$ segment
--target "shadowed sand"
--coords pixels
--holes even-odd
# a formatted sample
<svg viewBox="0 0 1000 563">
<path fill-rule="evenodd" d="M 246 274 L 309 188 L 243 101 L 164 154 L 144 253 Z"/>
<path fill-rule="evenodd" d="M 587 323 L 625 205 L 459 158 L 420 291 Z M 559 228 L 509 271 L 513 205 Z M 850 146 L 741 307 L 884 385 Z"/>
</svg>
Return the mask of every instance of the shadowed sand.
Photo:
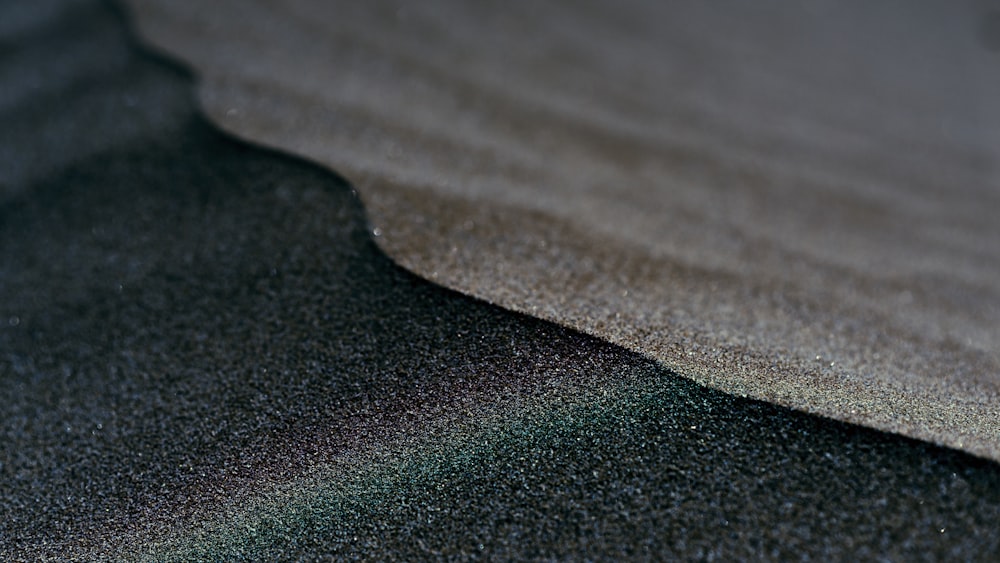
<svg viewBox="0 0 1000 563">
<path fill-rule="evenodd" d="M 0 211 L 0 505 L 0 560 L 314 560 L 355 557 L 379 560 L 482 556 L 496 559 L 749 558 L 986 558 L 1000 549 L 994 527 L 1000 515 L 1000 467 L 970 455 L 709 390 L 617 346 L 445 290 L 399 269 L 374 246 L 360 203 L 343 179 L 316 167 L 232 140 L 206 125 L 192 107 L 190 78 L 131 47 L 120 20 L 101 3 L 7 3 L 0 8 L 0 74 L 21 90 L 0 110 L 0 147 L 7 158 L 32 165 L 2 169 Z M 87 135 L 51 134 L 86 126 Z"/>
<path fill-rule="evenodd" d="M 129 0 L 146 38 L 192 65 L 199 75 L 201 101 L 212 120 L 231 133 L 313 159 L 343 173 L 360 192 L 379 235 L 378 243 L 395 261 L 426 278 L 509 308 L 592 333 L 655 358 L 680 374 L 719 389 L 943 444 L 1000 460 L 1000 174 L 1000 55 L 992 46 L 989 6 L 972 2 L 670 2 L 378 2 Z"/>
</svg>

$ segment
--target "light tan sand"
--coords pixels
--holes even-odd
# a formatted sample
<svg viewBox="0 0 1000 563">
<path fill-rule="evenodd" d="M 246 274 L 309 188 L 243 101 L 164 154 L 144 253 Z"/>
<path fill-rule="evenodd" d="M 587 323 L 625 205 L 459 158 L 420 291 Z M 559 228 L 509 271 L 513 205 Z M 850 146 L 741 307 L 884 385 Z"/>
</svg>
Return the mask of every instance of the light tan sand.
<svg viewBox="0 0 1000 563">
<path fill-rule="evenodd" d="M 127 0 L 148 40 L 190 64 L 201 75 L 200 100 L 214 122 L 241 137 L 308 157 L 341 172 L 357 187 L 371 215 L 378 243 L 400 264 L 434 281 L 498 304 L 581 329 L 657 358 L 679 373 L 719 389 L 926 440 L 1000 460 L 1000 75 L 1000 57 L 986 2 L 621 2 L 593 0 L 552 2 L 374 1 Z"/>
</svg>

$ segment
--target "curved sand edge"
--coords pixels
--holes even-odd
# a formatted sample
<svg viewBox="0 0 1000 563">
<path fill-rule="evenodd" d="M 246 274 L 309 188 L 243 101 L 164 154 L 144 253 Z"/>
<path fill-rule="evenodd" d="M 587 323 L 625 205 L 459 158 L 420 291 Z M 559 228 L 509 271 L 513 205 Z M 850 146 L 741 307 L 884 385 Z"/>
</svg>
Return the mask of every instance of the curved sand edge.
<svg viewBox="0 0 1000 563">
<path fill-rule="evenodd" d="M 753 42 L 766 22 L 749 23 L 728 39 L 743 49 L 729 52 L 720 37 L 675 39 L 722 70 L 749 65 L 769 81 L 743 77 L 746 99 L 729 99 L 693 70 L 690 94 L 676 93 L 673 73 L 650 67 L 652 94 L 595 84 L 596 93 L 580 94 L 571 69 L 584 68 L 615 83 L 616 64 L 643 54 L 654 37 L 609 38 L 604 48 L 581 42 L 605 25 L 596 14 L 572 22 L 580 28 L 546 44 L 552 16 L 529 19 L 544 28 L 515 41 L 483 14 L 451 13 L 463 26 L 421 44 L 438 16 L 430 9 L 399 24 L 400 12 L 387 3 L 337 16 L 307 2 L 291 3 L 282 15 L 256 5 L 229 6 L 225 1 L 207 6 L 139 0 L 129 2 L 148 40 L 193 65 L 203 78 L 199 96 L 213 122 L 234 135 L 310 158 L 345 175 L 359 190 L 388 255 L 406 268 L 447 287 L 597 335 L 658 359 L 672 370 L 715 388 L 1000 459 L 1000 396 L 998 251 L 988 243 L 1000 236 L 991 218 L 997 205 L 988 131 L 993 115 L 975 104 L 998 86 L 997 73 L 975 71 L 992 55 L 960 41 L 965 13 L 945 14 L 947 34 L 936 44 L 971 57 L 967 68 L 942 76 L 956 81 L 978 76 L 979 83 L 952 98 L 928 88 L 898 99 L 920 80 L 919 72 L 871 77 L 862 71 L 891 69 L 919 31 L 873 29 L 853 47 L 809 41 L 783 59 L 753 59 L 783 53 L 781 43 Z M 519 53 L 500 52 L 527 37 L 574 55 L 574 64 L 523 69 Z M 870 83 L 839 81 L 838 69 L 816 72 L 800 66 L 861 56 L 872 37 L 890 45 L 869 64 L 853 61 Z M 764 10 L 791 17 L 795 27 L 851 25 L 851 7 L 829 22 L 776 4 Z M 957 122 L 950 138 L 941 138 L 928 107 Z M 689 22 L 713 22 L 723 16 L 688 7 Z M 924 27 L 943 14 L 915 11 Z M 644 20 L 643 6 L 621 17 Z M 926 68 L 943 72 L 946 61 L 931 61 Z M 510 71 L 505 85 L 489 71 Z"/>
</svg>

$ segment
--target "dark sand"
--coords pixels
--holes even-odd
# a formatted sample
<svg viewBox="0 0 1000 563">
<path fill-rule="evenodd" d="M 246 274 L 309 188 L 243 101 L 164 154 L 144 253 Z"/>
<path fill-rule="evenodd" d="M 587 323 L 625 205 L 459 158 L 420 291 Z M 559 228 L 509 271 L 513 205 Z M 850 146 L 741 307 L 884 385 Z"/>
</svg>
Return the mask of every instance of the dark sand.
<svg viewBox="0 0 1000 563">
<path fill-rule="evenodd" d="M 1000 548 L 1000 466 L 970 455 L 709 390 L 617 346 L 448 291 L 400 270 L 374 246 L 358 198 L 340 177 L 309 164 L 232 140 L 209 127 L 193 108 L 191 77 L 139 51 L 128 39 L 120 17 L 101 3 L 8 3 L 0 6 L 0 70 L 5 96 L 0 114 L 0 150 L 9 163 L 0 169 L 0 554 L 4 560 L 303 560 L 355 556 L 376 560 L 451 557 L 598 559 L 649 558 L 991 559 Z"/>
<path fill-rule="evenodd" d="M 197 69 L 200 99 L 213 122 L 240 137 L 307 157 L 342 173 L 358 190 L 380 235 L 377 242 L 396 262 L 427 279 L 497 304 L 588 332 L 655 358 L 677 373 L 718 389 L 930 441 L 1000 460 L 1000 124 L 1000 61 L 989 2 L 918 0 L 800 2 L 796 0 L 725 1 L 585 0 L 556 1 L 373 0 L 365 1 L 127 0 L 145 37 Z"/>
</svg>

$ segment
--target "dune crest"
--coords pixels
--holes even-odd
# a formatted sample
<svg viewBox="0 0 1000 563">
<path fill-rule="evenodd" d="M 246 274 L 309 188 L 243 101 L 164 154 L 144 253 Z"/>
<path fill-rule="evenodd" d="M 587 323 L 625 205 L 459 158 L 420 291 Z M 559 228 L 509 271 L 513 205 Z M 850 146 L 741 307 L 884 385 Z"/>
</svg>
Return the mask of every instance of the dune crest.
<svg viewBox="0 0 1000 563">
<path fill-rule="evenodd" d="M 983 3 L 743 3 L 564 2 L 547 4 L 496 2 L 285 2 L 128 0 L 141 30 L 150 41 L 192 65 L 201 78 L 200 99 L 208 115 L 229 133 L 313 159 L 344 174 L 362 195 L 380 245 L 397 262 L 430 280 L 503 306 L 580 329 L 656 358 L 671 369 L 715 388 L 1000 459 L 1000 176 L 1000 58 Z"/>
</svg>

